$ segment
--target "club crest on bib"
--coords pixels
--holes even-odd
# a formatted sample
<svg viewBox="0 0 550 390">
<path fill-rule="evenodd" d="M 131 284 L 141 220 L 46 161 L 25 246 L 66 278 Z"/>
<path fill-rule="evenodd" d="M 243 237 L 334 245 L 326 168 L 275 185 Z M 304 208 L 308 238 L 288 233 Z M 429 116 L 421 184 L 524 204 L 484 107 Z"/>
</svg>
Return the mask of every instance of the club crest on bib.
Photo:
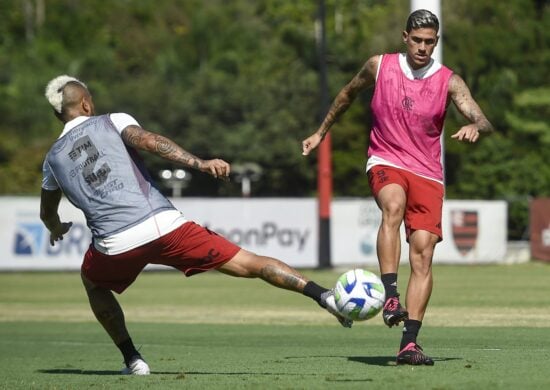
<svg viewBox="0 0 550 390">
<path fill-rule="evenodd" d="M 405 96 L 402 101 L 402 105 L 405 110 L 410 111 L 411 111 L 414 105 L 414 100 L 408 96 Z"/>
</svg>

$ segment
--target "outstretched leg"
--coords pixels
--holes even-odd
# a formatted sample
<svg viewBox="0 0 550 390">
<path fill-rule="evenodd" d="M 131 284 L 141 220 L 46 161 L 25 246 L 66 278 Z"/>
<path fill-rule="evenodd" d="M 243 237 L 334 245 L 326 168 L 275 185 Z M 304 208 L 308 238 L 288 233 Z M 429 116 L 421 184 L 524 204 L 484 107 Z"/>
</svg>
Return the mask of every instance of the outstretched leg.
<svg viewBox="0 0 550 390">
<path fill-rule="evenodd" d="M 339 314 L 336 308 L 333 291 L 322 287 L 311 281 L 294 269 L 283 262 L 274 258 L 254 254 L 243 249 L 241 249 L 231 260 L 221 266 L 218 270 L 226 274 L 237 277 L 254 278 L 260 278 L 270 284 L 277 287 L 301 293 L 313 299 L 320 305 L 336 317 L 343 327 L 351 327 L 352 321 L 346 319 Z"/>
<path fill-rule="evenodd" d="M 91 308 L 96 318 L 104 328 L 123 355 L 126 366 L 122 373 L 131 374 L 144 375 L 149 374 L 149 368 L 135 347 L 128 333 L 123 312 L 118 302 L 110 290 L 95 285 L 81 273 L 82 280 L 87 293 Z"/>
</svg>

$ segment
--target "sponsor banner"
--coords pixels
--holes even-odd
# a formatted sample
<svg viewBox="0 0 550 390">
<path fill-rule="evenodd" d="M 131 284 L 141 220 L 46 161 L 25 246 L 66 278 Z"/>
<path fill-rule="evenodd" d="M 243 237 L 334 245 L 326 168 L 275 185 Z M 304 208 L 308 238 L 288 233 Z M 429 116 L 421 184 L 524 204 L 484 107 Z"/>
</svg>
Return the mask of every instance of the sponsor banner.
<svg viewBox="0 0 550 390">
<path fill-rule="evenodd" d="M 243 248 L 258 254 L 277 258 L 295 267 L 317 267 L 317 244 L 318 240 L 317 203 L 316 199 L 253 199 L 229 198 L 220 199 L 178 198 L 172 200 L 173 204 L 182 211 L 185 217 L 198 223 L 222 235 Z"/>
<path fill-rule="evenodd" d="M 58 241 L 52 248 L 49 243 L 49 233 L 39 218 L 39 198 L 19 198 L 1 197 L 0 202 L 0 208 L 3 218 L 3 223 L 0 229 L 0 270 L 63 270 L 80 269 L 82 258 L 91 241 L 91 235 L 85 221 L 83 214 L 64 199 L 60 205 L 60 214 L 63 221 L 73 221 L 73 225 L 62 241 Z"/>
<path fill-rule="evenodd" d="M 442 223 L 443 233 L 443 241 L 436 246 L 434 257 L 434 263 L 491 263 L 504 261 L 507 247 L 507 203 L 503 201 L 490 201 L 474 200 L 470 201 L 454 200 L 445 200 L 443 208 L 443 219 Z"/>
<path fill-rule="evenodd" d="M 434 263 L 482 263 L 503 261 L 506 255 L 507 239 L 507 204 L 503 201 L 466 201 L 448 200 L 444 202 L 442 221 L 443 239 L 436 247 L 434 255 Z M 331 239 L 333 247 L 333 265 L 338 266 L 361 264 L 374 266 L 378 264 L 376 253 L 376 240 L 381 218 L 381 213 L 373 199 L 359 199 L 355 200 L 335 200 L 332 205 L 332 220 Z M 401 262 L 408 262 L 409 247 L 406 242 L 404 225 L 401 225 Z"/>
<path fill-rule="evenodd" d="M 172 200 L 175 206 L 184 213 L 185 217 L 219 233 L 244 248 L 256 253 L 277 258 L 296 268 L 317 268 L 318 232 L 317 199 L 305 199 L 249 199 L 233 198 L 215 199 L 193 198 L 178 198 Z M 52 248 L 49 244 L 49 234 L 39 218 L 39 198 L 0 197 L 0 208 L 4 222 L 0 227 L 0 270 L 77 270 L 91 241 L 91 237 L 82 213 L 63 198 L 60 207 L 61 221 L 73 221 L 73 226 L 67 235 Z M 506 254 L 506 203 L 499 201 L 449 201 L 444 202 L 443 223 L 444 240 L 437 245 L 434 258 L 435 263 L 482 263 L 503 261 Z M 353 200 L 337 199 L 332 202 L 331 232 L 332 262 L 334 266 L 355 265 L 377 265 L 376 241 L 381 215 L 373 199 L 359 199 Z M 401 230 L 402 261 L 406 262 L 409 255 L 403 226 Z"/>
<path fill-rule="evenodd" d="M 341 200 L 332 202 L 331 229 L 332 263 L 335 266 L 352 265 L 357 264 L 378 265 L 376 250 L 376 241 L 381 218 L 381 214 L 376 203 L 373 199 L 359 199 L 355 200 Z"/>
<path fill-rule="evenodd" d="M 317 267 L 317 203 L 315 199 L 217 199 L 179 198 L 172 200 L 175 206 L 182 211 L 186 218 L 217 232 L 246 249 L 259 254 L 278 258 L 296 267 Z M 39 198 L 0 197 L 0 207 L 4 222 L 0 228 L 0 270 L 64 270 L 79 269 L 84 254 L 91 242 L 91 236 L 82 213 L 63 198 L 60 207 L 61 221 L 73 221 L 73 226 L 63 240 L 56 242 L 54 247 L 49 245 L 49 233 L 39 218 Z M 148 268 L 164 268 L 161 266 L 148 266 Z"/>
<path fill-rule="evenodd" d="M 550 262 L 550 198 L 539 198 L 531 201 L 530 208 L 530 244 L 532 257 L 539 260 Z"/>
</svg>

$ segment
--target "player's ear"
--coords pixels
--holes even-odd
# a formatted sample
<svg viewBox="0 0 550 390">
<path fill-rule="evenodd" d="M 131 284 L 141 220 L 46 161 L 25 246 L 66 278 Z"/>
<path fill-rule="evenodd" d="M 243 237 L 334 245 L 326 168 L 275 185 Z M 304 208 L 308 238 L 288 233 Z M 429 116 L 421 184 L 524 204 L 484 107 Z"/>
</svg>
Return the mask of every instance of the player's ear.
<svg viewBox="0 0 550 390">
<path fill-rule="evenodd" d="M 86 113 L 87 116 L 92 116 L 93 114 L 94 109 L 93 108 L 93 104 L 88 97 L 83 97 L 81 101 L 81 108 L 84 113 Z"/>
<path fill-rule="evenodd" d="M 402 34 L 403 42 L 406 43 L 407 43 L 408 33 L 405 31 L 404 30 Z"/>
</svg>

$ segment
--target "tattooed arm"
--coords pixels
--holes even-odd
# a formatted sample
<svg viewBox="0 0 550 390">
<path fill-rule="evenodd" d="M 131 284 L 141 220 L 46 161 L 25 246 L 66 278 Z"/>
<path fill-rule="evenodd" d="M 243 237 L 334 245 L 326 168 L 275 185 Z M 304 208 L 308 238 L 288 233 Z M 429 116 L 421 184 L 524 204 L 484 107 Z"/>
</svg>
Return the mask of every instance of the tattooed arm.
<svg viewBox="0 0 550 390">
<path fill-rule="evenodd" d="M 489 133 L 495 130 L 484 114 L 479 106 L 471 95 L 470 91 L 463 79 L 459 75 L 453 74 L 449 82 L 449 93 L 452 100 L 459 111 L 471 124 L 464 126 L 457 132 L 450 137 L 461 141 L 465 140 L 473 143 L 478 140 L 480 132 L 484 132 Z"/>
<path fill-rule="evenodd" d="M 149 152 L 171 161 L 176 162 L 212 175 L 217 178 L 223 178 L 228 176 L 230 172 L 230 165 L 221 159 L 203 160 L 186 151 L 171 140 L 166 137 L 148 131 L 138 126 L 130 125 L 125 128 L 121 133 L 124 143 L 131 147 Z"/>
<path fill-rule="evenodd" d="M 322 123 L 318 130 L 313 134 L 302 142 L 303 151 L 303 155 L 307 155 L 318 146 L 337 119 L 348 109 L 360 91 L 374 84 L 380 56 L 376 55 L 368 59 L 361 69 L 349 83 L 338 93 Z"/>
</svg>

